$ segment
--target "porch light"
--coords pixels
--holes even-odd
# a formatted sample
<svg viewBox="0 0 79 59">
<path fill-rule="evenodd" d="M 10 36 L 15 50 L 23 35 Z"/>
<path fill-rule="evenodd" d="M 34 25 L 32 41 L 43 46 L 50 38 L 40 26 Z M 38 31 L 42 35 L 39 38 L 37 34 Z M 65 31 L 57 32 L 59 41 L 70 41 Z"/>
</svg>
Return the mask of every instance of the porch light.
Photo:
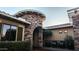
<svg viewBox="0 0 79 59">
<path fill-rule="evenodd" d="M 59 34 L 62 34 L 62 31 L 59 31 Z"/>
<path fill-rule="evenodd" d="M 64 32 L 67 33 L 66 29 Z"/>
</svg>

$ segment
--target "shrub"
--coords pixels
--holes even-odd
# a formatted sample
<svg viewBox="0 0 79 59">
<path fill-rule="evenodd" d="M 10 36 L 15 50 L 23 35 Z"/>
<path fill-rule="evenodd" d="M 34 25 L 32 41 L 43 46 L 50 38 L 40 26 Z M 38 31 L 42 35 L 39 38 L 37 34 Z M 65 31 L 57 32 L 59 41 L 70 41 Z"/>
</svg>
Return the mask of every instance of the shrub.
<svg viewBox="0 0 79 59">
<path fill-rule="evenodd" d="M 53 48 L 57 48 L 57 41 L 52 41 L 52 46 Z"/>
<path fill-rule="evenodd" d="M 45 47 L 51 47 L 52 46 L 49 40 L 43 40 L 45 41 L 44 44 Z"/>
<path fill-rule="evenodd" d="M 0 48 L 3 48 L 3 49 L 6 48 L 7 48 L 8 51 L 25 51 L 30 50 L 30 42 L 28 40 L 27 42 L 21 41 L 16 42 L 8 41 L 4 41 L 0 42 Z M 0 50 L 1 50 L 1 49 L 0 49 Z"/>
<path fill-rule="evenodd" d="M 43 46 L 47 47 L 51 47 L 56 48 L 57 46 L 57 41 L 47 40 L 45 41 L 45 45 Z"/>
<path fill-rule="evenodd" d="M 66 36 L 65 39 L 65 48 L 71 49 L 74 50 L 74 41 L 72 37 L 73 36 Z"/>
<path fill-rule="evenodd" d="M 64 41 L 57 41 L 57 47 L 60 48 L 64 48 Z"/>
<path fill-rule="evenodd" d="M 51 46 L 49 38 L 50 39 L 51 39 L 53 32 L 52 34 L 51 30 L 45 29 L 43 29 L 43 44 L 44 46 L 48 45 L 46 46 Z"/>
</svg>

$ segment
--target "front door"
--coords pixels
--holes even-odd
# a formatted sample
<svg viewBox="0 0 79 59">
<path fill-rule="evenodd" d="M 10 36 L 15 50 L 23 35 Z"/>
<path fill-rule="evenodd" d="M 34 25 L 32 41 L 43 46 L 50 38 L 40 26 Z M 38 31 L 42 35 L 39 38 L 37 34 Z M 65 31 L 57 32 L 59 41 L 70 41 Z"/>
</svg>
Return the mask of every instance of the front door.
<svg viewBox="0 0 79 59">
<path fill-rule="evenodd" d="M 38 27 L 34 30 L 33 35 L 33 47 L 42 47 L 43 45 L 43 38 L 42 40 L 43 34 L 42 36 L 43 32 L 42 34 L 42 28 L 40 27 Z"/>
</svg>

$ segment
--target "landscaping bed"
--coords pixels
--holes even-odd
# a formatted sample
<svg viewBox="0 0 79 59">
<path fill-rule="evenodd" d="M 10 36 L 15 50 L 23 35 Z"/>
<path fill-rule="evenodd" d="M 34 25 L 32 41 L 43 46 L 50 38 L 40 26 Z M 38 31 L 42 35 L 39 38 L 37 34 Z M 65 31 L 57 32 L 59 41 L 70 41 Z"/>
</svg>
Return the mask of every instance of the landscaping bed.
<svg viewBox="0 0 79 59">
<path fill-rule="evenodd" d="M 67 49 L 74 50 L 74 41 L 72 40 L 66 41 L 68 40 L 63 40 L 65 41 L 46 41 L 44 47 L 48 47 L 55 48 Z"/>
<path fill-rule="evenodd" d="M 0 44 L 0 51 L 4 50 L 9 51 L 29 51 L 30 49 L 30 41 L 16 41 L 18 42 L 12 41 L 1 41 Z"/>
</svg>

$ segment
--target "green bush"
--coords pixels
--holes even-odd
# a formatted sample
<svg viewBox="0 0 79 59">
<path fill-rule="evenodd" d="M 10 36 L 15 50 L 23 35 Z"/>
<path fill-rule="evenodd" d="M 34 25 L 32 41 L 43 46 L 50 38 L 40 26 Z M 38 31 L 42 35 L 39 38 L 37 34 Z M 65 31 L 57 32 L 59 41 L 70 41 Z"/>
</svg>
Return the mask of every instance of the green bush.
<svg viewBox="0 0 79 59">
<path fill-rule="evenodd" d="M 50 46 L 51 46 L 51 45 L 49 41 L 50 37 L 52 37 L 53 33 L 52 34 L 51 30 L 47 29 L 43 29 L 43 46 L 47 46 L 45 45 Z"/>
<path fill-rule="evenodd" d="M 67 48 L 73 50 L 74 50 L 74 41 L 72 37 L 73 36 L 66 36 L 64 42 L 65 40 L 65 48 Z"/>
<path fill-rule="evenodd" d="M 1 49 L 0 50 L 4 49 L 3 50 L 5 49 L 3 48 L 7 48 L 8 51 L 26 51 L 30 50 L 30 42 L 28 40 L 27 42 L 21 41 L 16 42 L 8 41 L 3 41 L 1 42 L 0 43 L 0 47 Z"/>
<path fill-rule="evenodd" d="M 58 40 L 57 43 L 57 48 L 65 48 L 64 45 L 64 41 L 60 40 Z"/>
<path fill-rule="evenodd" d="M 46 40 L 44 44 L 45 47 L 52 47 L 52 46 L 51 42 L 53 41 L 47 40 Z"/>
<path fill-rule="evenodd" d="M 50 47 L 57 48 L 57 41 L 47 40 L 46 39 L 44 46 L 45 47 Z"/>
</svg>

